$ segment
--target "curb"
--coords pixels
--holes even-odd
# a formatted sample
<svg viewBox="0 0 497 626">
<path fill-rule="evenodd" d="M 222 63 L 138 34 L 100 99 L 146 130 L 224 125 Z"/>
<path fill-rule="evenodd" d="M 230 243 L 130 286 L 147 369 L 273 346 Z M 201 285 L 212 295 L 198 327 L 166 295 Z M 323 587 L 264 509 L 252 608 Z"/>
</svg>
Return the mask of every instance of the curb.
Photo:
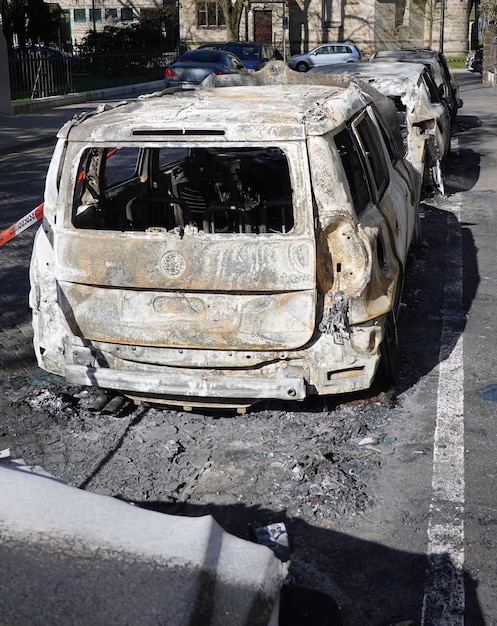
<svg viewBox="0 0 497 626">
<path fill-rule="evenodd" d="M 30 113 L 42 109 L 58 107 L 68 104 L 74 104 L 87 102 L 91 100 L 117 96 L 121 95 L 132 94 L 138 91 L 164 89 L 164 80 L 157 80 L 148 82 L 105 89 L 95 90 L 64 95 L 56 96 L 52 96 L 24 102 L 12 102 L 12 114 L 25 113 Z"/>
</svg>

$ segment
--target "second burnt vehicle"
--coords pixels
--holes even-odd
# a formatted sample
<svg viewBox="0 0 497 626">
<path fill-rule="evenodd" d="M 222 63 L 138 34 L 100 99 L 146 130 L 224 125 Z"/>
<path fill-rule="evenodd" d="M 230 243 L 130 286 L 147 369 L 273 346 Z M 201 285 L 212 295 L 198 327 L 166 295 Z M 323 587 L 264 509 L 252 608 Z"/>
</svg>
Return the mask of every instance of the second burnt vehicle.
<svg viewBox="0 0 497 626">
<path fill-rule="evenodd" d="M 459 95 L 459 87 L 457 82 L 445 56 L 442 52 L 430 48 L 410 47 L 403 47 L 403 48 L 392 50 L 380 50 L 373 53 L 370 58 L 370 63 L 385 62 L 397 62 L 420 63 L 426 66 L 432 75 L 433 79 L 439 90 L 439 95 L 446 104 L 452 120 L 456 118 L 458 110 L 464 105 Z M 393 66 L 392 72 L 396 71 Z"/>
<path fill-rule="evenodd" d="M 396 106 L 399 123 L 406 148 L 406 157 L 423 179 L 423 191 L 431 194 L 435 188 L 444 194 L 444 185 L 443 176 L 445 161 L 450 149 L 451 122 L 449 113 L 427 68 L 422 63 L 407 63 L 397 62 L 393 74 L 391 63 L 385 62 L 330 65 L 311 69 L 310 74 L 318 73 L 333 74 L 346 74 L 366 83 L 392 99 Z"/>
<path fill-rule="evenodd" d="M 35 240 L 30 271 L 35 353 L 41 367 L 74 383 L 119 391 L 136 400 L 150 400 L 183 406 L 228 406 L 242 409 L 262 399 L 301 400 L 311 394 L 336 394 L 369 388 L 379 370 L 386 379 L 395 377 L 398 354 L 396 318 L 409 246 L 420 237 L 416 173 L 401 156 L 402 149 L 388 132 L 396 123 L 396 108 L 386 96 L 372 97 L 353 83 L 297 74 L 278 62 L 272 62 L 255 74 L 211 77 L 201 89 L 169 92 L 125 103 L 103 106 L 95 113 L 76 118 L 62 127 L 47 176 L 44 220 Z M 385 120 L 379 109 L 392 116 Z"/>
</svg>

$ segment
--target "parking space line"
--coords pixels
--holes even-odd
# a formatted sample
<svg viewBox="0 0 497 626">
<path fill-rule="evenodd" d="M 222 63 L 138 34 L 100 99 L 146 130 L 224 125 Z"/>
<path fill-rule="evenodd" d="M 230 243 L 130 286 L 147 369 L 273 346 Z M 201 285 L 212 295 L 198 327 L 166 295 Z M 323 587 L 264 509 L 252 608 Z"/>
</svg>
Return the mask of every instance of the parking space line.
<svg viewBox="0 0 497 626">
<path fill-rule="evenodd" d="M 423 602 L 422 617 L 422 626 L 459 626 L 464 624 L 465 593 L 463 572 L 464 560 L 464 394 L 463 343 L 464 317 L 462 306 L 462 242 L 459 216 L 461 207 L 460 202 L 450 208 L 447 217 L 447 267 L 444 297 L 444 307 L 439 360 L 439 376 L 436 424 L 434 438 L 432 488 L 432 497 L 428 530 L 428 553 L 429 567 Z"/>
</svg>

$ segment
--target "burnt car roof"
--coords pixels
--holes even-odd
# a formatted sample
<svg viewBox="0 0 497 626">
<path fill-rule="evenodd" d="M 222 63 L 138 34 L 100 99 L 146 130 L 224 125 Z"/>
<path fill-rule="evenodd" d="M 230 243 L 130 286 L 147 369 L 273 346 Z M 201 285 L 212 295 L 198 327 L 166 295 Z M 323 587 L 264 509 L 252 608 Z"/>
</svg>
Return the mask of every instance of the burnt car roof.
<svg viewBox="0 0 497 626">
<path fill-rule="evenodd" d="M 406 90 L 406 81 L 413 82 L 417 81 L 422 74 L 427 72 L 426 67 L 421 63 L 412 63 L 398 62 L 395 69 L 395 73 L 392 73 L 392 65 L 388 62 L 378 62 L 373 64 L 365 63 L 347 63 L 316 67 L 309 70 L 308 74 L 319 74 L 326 73 L 332 75 L 334 74 L 355 76 L 364 82 L 370 82 L 382 85 L 382 92 L 385 93 L 384 87 L 393 93 L 399 93 Z"/>
<path fill-rule="evenodd" d="M 409 58 L 407 59 L 418 58 L 423 60 L 430 59 L 439 59 L 440 53 L 430 48 L 414 48 L 403 48 L 391 50 L 381 50 L 375 51 L 372 57 L 377 58 Z"/>
<path fill-rule="evenodd" d="M 180 139 L 186 135 L 226 140 L 246 140 L 303 138 L 309 134 L 322 133 L 342 125 L 371 101 L 369 96 L 355 84 L 345 81 L 335 81 L 323 80 L 321 85 L 308 79 L 304 85 L 296 81 L 286 84 L 280 75 L 275 82 L 266 71 L 267 83 L 260 77 L 251 81 L 249 76 L 232 75 L 233 80 L 207 81 L 203 88 L 187 91 L 170 89 L 153 96 L 116 104 L 103 105 L 93 113 L 78 117 L 67 123 L 58 134 L 59 138 L 68 135 L 72 141 L 97 142 L 133 141 L 172 138 Z M 334 110 L 331 117 L 324 112 L 329 109 Z M 218 115 L 222 102 L 223 116 Z M 286 103 L 283 110 L 281 106 L 282 99 Z M 264 70 L 254 74 L 264 74 Z"/>
</svg>

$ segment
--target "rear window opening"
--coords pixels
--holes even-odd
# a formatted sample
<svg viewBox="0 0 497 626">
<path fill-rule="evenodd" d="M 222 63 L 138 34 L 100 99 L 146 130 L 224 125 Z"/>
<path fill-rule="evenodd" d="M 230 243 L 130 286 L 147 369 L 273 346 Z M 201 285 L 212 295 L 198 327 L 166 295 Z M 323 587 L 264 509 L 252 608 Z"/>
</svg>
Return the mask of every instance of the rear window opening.
<svg viewBox="0 0 497 626">
<path fill-rule="evenodd" d="M 129 231 L 182 231 L 211 233 L 244 233 L 257 234 L 290 232 L 294 225 L 294 219 L 289 168 L 285 154 L 279 148 L 114 148 L 88 148 L 81 157 L 73 199 L 72 222 L 75 228 Z"/>
</svg>

